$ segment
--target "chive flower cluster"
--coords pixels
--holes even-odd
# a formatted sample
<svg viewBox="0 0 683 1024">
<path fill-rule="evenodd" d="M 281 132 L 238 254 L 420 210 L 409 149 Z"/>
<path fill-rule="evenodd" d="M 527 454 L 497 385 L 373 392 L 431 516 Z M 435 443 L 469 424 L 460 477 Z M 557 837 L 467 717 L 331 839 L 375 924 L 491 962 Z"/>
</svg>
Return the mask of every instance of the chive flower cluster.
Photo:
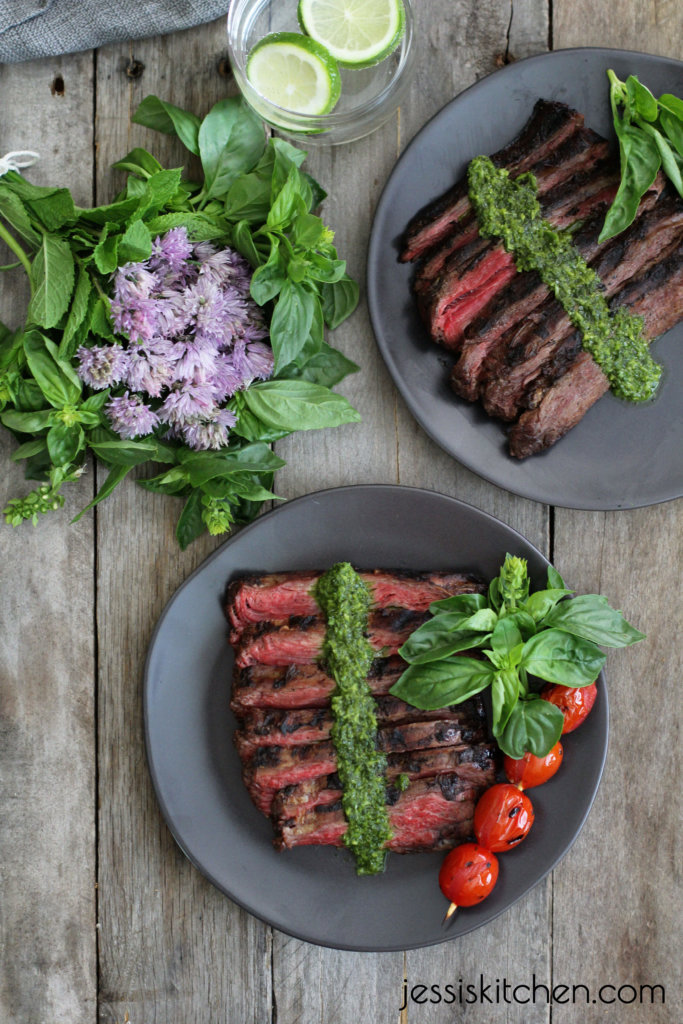
<svg viewBox="0 0 683 1024">
<path fill-rule="evenodd" d="M 250 297 L 251 268 L 241 255 L 229 248 L 217 249 L 208 242 L 191 243 L 184 227 L 178 227 L 154 241 L 149 259 L 119 267 L 114 275 L 111 314 L 113 329 L 124 341 L 78 348 L 78 376 L 92 389 L 117 388 L 104 407 L 112 427 L 124 440 L 145 436 L 164 426 L 165 436 L 179 440 L 195 450 L 218 449 L 227 443 L 229 431 L 237 419 L 226 403 L 237 391 L 245 389 L 255 380 L 272 376 L 274 354 L 264 339 L 269 335 L 261 310 Z"/>
</svg>

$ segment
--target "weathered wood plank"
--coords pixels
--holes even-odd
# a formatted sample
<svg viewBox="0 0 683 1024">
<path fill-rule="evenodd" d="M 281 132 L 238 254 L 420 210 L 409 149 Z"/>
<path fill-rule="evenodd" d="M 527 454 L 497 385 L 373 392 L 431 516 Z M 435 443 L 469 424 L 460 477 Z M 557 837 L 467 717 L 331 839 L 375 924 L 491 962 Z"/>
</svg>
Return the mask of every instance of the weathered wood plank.
<svg viewBox="0 0 683 1024">
<path fill-rule="evenodd" d="M 680 502 L 624 513 L 588 513 L 557 509 L 555 523 L 556 563 L 561 573 L 581 592 L 601 592 L 649 637 L 634 648 L 609 653 L 607 667 L 611 736 L 606 768 L 598 796 L 583 834 L 556 875 L 552 966 L 556 979 L 589 985 L 591 999 L 600 999 L 600 985 L 633 985 L 637 994 L 626 988 L 618 1012 L 620 1021 L 670 1021 L 672 1011 L 656 991 L 652 1006 L 648 989 L 641 1007 L 639 985 L 664 985 L 669 1004 L 681 978 L 679 961 L 670 952 L 680 941 L 680 900 L 675 897 L 674 869 L 676 836 L 680 836 L 680 704 L 675 688 L 680 659 L 668 640 L 681 626 L 680 610 L 666 596 L 679 588 L 683 535 L 683 506 Z M 683 9 L 680 4 L 661 2 L 590 5 L 583 1 L 555 0 L 553 7 L 553 45 L 557 48 L 575 45 L 606 45 L 682 57 Z M 597 1004 L 562 1007 L 560 1024 L 593 1024 L 604 1019 L 605 1007 Z M 602 885 L 595 867 L 610 863 Z M 617 991 L 606 989 L 605 998 L 617 1000 Z M 583 954 L 601 949 L 600 957 Z"/>
<path fill-rule="evenodd" d="M 35 529 L 28 522 L 13 531 L 3 520 L 0 526 L 0 673 L 2 712 L 0 754 L 3 806 L 0 836 L 0 885 L 3 895 L 0 946 L 3 950 L 3 979 L 0 989 L 0 1018 L 5 1021 L 94 1020 L 96 1012 L 94 676 L 95 672 L 93 538 L 92 516 L 71 527 L 68 520 L 91 499 L 93 482 L 91 472 L 75 485 L 66 485 L 66 508 L 43 517 Z M 69 185 L 78 203 L 89 203 L 92 192 L 92 54 L 74 58 L 0 67 L 0 90 L 3 100 L 0 151 L 31 149 L 41 152 L 41 162 L 25 173 L 33 183 Z M 0 432 L 0 508 L 10 498 L 26 494 L 36 485 L 23 479 L 23 468 L 9 460 L 16 443 L 3 428 Z M 15 271 L 0 277 L 0 319 L 15 328 L 23 322 L 28 295 L 22 273 Z M 4 248 L 0 263 L 9 262 Z"/>
<path fill-rule="evenodd" d="M 617 0 L 608 4 L 595 3 L 590 0 L 553 0 L 552 49 L 589 45 L 627 49 L 682 59 L 683 9 L 677 0 L 645 0 L 638 2 L 631 0 Z"/>
<path fill-rule="evenodd" d="M 98 510 L 98 629 L 100 652 L 99 705 L 99 797 L 100 1021 L 144 1020 L 148 1024 L 164 1024 L 172 1020 L 206 1024 L 237 1021 L 258 1024 L 270 1018 L 270 930 L 222 896 L 184 859 L 162 820 L 145 762 L 141 709 L 143 665 L 153 626 L 176 588 L 219 541 L 206 536 L 182 554 L 173 534 L 181 503 L 146 493 L 127 480 Z M 98 151 L 97 199 L 106 200 L 121 186 L 121 177 L 107 167 L 137 144 L 149 149 L 167 166 L 179 166 L 187 154 L 169 138 L 130 124 L 130 117 L 140 100 L 150 92 L 201 115 L 226 93 L 226 81 L 216 69 L 225 51 L 223 18 L 217 23 L 169 37 L 98 51 L 97 133 Z M 127 77 L 126 67 L 145 65 L 138 78 Z"/>
</svg>

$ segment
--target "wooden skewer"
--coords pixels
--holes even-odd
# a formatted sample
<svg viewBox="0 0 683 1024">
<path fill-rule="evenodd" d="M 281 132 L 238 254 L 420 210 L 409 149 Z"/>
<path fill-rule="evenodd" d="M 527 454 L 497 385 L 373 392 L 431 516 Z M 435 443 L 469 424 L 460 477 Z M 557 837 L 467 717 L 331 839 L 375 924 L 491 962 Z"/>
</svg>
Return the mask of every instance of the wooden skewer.
<svg viewBox="0 0 683 1024">
<path fill-rule="evenodd" d="M 445 925 L 457 909 L 458 904 L 451 902 L 448 908 L 442 923 L 442 925 Z"/>
</svg>

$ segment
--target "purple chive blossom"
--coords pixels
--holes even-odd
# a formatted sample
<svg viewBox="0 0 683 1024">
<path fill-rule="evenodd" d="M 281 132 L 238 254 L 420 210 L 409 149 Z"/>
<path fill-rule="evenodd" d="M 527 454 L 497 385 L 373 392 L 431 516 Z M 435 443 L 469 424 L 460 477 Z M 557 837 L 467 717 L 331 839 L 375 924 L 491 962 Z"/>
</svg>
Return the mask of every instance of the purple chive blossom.
<svg viewBox="0 0 683 1024">
<path fill-rule="evenodd" d="M 121 381 L 125 375 L 127 368 L 128 356 L 125 350 L 116 344 L 111 346 L 95 346 L 88 348 L 81 346 L 76 353 L 79 361 L 78 372 L 81 379 L 89 386 L 95 390 L 100 390 L 111 386 Z"/>
<path fill-rule="evenodd" d="M 150 434 L 159 423 L 159 416 L 136 395 L 131 395 L 127 390 L 123 396 L 111 398 L 106 404 L 105 408 L 113 429 L 124 439 L 129 439 Z"/>
<path fill-rule="evenodd" d="M 229 429 L 236 423 L 236 416 L 228 409 L 216 410 L 212 417 L 187 424 L 182 428 L 182 435 L 189 447 L 199 450 L 212 449 L 219 449 L 227 444 Z"/>
<path fill-rule="evenodd" d="M 163 421 L 172 425 L 182 427 L 185 422 L 206 417 L 214 413 L 216 408 L 211 385 L 206 383 L 188 382 L 171 390 L 160 407 L 160 414 Z"/>
<path fill-rule="evenodd" d="M 159 424 L 166 426 L 168 435 L 198 450 L 223 448 L 236 419 L 232 412 L 220 406 L 237 391 L 272 375 L 273 358 L 263 313 L 250 297 L 251 267 L 241 255 L 228 248 L 218 250 L 211 242 L 191 243 L 184 228 L 175 228 L 154 240 L 149 260 L 119 268 L 114 275 L 111 312 L 114 329 L 127 338 L 124 344 L 79 350 L 80 374 L 91 387 L 104 387 L 119 383 L 127 388 L 123 396 L 111 399 L 107 408 L 113 428 L 126 438 L 147 434 Z"/>
</svg>

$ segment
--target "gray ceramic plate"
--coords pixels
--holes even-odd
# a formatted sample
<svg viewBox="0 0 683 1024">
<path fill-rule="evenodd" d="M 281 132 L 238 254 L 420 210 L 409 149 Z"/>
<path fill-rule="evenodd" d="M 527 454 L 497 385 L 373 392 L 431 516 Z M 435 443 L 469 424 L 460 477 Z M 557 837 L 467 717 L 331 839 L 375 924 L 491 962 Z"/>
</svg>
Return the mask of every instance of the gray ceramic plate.
<svg viewBox="0 0 683 1024">
<path fill-rule="evenodd" d="M 338 948 L 377 951 L 412 948 L 441 942 L 491 921 L 537 883 L 563 856 L 581 829 L 596 792 L 606 753 L 608 725 L 607 697 L 603 677 L 595 710 L 581 729 L 567 737 L 563 769 L 533 796 L 537 821 L 524 845 L 500 858 L 501 873 L 496 889 L 484 904 L 459 914 L 447 930 L 441 924 L 446 906 L 437 884 L 440 854 L 392 855 L 382 876 L 358 878 L 347 851 L 310 847 L 279 853 L 272 848 L 270 824 L 253 806 L 241 782 L 239 762 L 231 741 L 234 722 L 228 706 L 232 659 L 220 600 L 228 580 L 237 573 L 327 567 L 339 560 L 350 560 L 359 567 L 436 568 L 454 567 L 492 578 L 508 551 L 527 558 L 536 587 L 545 583 L 546 559 L 524 538 L 498 520 L 446 496 L 419 489 L 373 485 L 342 488 L 308 495 L 276 508 L 226 542 L 179 589 L 163 613 L 152 640 L 145 672 L 144 703 L 148 761 L 161 808 L 170 828 L 185 854 L 218 888 L 257 917 L 301 939 Z"/>
<path fill-rule="evenodd" d="M 657 95 L 665 91 L 683 95 L 683 64 L 670 59 L 607 49 L 576 49 L 550 53 L 512 64 L 477 83 L 441 110 L 416 136 L 393 169 L 378 205 L 371 234 L 368 258 L 368 299 L 375 336 L 389 372 L 415 418 L 436 443 L 465 466 L 509 491 L 549 504 L 582 509 L 616 509 L 640 507 L 683 495 L 683 323 L 655 342 L 653 353 L 664 366 L 664 378 L 656 400 L 640 408 L 606 394 L 575 428 L 548 451 L 520 462 L 508 456 L 503 423 L 489 419 L 480 406 L 457 398 L 447 385 L 451 358 L 431 342 L 417 314 L 410 290 L 411 267 L 397 262 L 401 234 L 412 215 L 463 175 L 468 162 L 476 155 L 495 152 L 519 132 L 539 97 L 563 101 L 583 112 L 588 126 L 613 138 L 606 69 L 612 67 L 622 80 L 633 72 Z"/>
</svg>

